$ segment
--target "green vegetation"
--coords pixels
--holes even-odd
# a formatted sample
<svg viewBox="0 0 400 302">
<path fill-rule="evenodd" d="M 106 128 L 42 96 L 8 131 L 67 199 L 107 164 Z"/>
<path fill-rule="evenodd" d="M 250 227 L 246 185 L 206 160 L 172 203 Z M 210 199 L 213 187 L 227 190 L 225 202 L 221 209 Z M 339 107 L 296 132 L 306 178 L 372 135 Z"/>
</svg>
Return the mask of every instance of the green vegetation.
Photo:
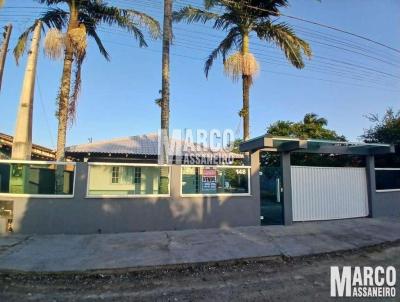
<svg viewBox="0 0 400 302">
<path fill-rule="evenodd" d="M 249 126 L 249 112 L 250 90 L 254 76 L 259 72 L 259 64 L 250 50 L 250 37 L 253 32 L 259 39 L 268 43 L 272 43 L 282 50 L 285 56 L 293 66 L 300 69 L 304 67 L 303 56 L 310 58 L 312 54 L 310 46 L 296 35 L 293 29 L 286 22 L 275 22 L 280 13 L 280 9 L 288 6 L 288 0 L 264 1 L 260 0 L 256 1 L 252 0 L 235 1 L 229 0 L 204 0 L 205 11 L 188 5 L 179 11 L 174 13 L 174 21 L 179 22 L 184 21 L 188 23 L 199 22 L 204 23 L 213 22 L 213 29 L 226 31 L 227 35 L 212 52 L 205 63 L 204 71 L 207 77 L 215 59 L 222 55 L 226 74 L 236 81 L 242 78 L 243 94 L 243 106 L 239 114 L 243 119 L 243 139 L 247 141 L 250 137 Z M 230 55 L 232 50 L 237 51 Z"/>
<path fill-rule="evenodd" d="M 343 135 L 339 135 L 333 130 L 326 128 L 328 124 L 327 118 L 320 117 L 314 113 L 309 113 L 304 116 L 303 120 L 298 122 L 284 121 L 280 120 L 270 125 L 267 129 L 267 134 L 275 136 L 279 136 L 292 137 L 304 139 L 319 139 L 334 140 L 345 141 L 346 139 Z"/>
<path fill-rule="evenodd" d="M 386 110 L 386 111 L 383 117 L 381 118 L 376 114 L 371 114 L 366 117 L 374 124 L 370 128 L 365 130 L 363 135 L 361 136 L 365 142 L 370 143 L 386 143 L 395 145 L 396 152 L 397 153 L 383 156 L 376 156 L 376 166 L 383 167 L 400 167 L 400 109 L 397 112 L 390 108 Z"/>
<path fill-rule="evenodd" d="M 56 158 L 60 161 L 64 160 L 64 153 L 68 123 L 74 120 L 77 102 L 81 85 L 81 70 L 86 54 L 88 36 L 93 38 L 105 59 L 110 60 L 109 55 L 103 44 L 96 28 L 101 24 L 105 24 L 109 26 L 117 26 L 131 33 L 142 48 L 147 46 L 141 27 L 147 29 L 153 38 L 158 38 L 160 34 L 159 23 L 151 17 L 141 12 L 130 9 L 122 9 L 109 5 L 102 0 L 89 0 L 85 1 L 75 0 L 36 0 L 42 4 L 48 6 L 48 10 L 43 14 L 29 27 L 22 33 L 14 50 L 14 54 L 17 61 L 25 51 L 26 43 L 30 34 L 39 20 L 49 28 L 45 42 L 45 50 L 48 56 L 54 59 L 63 58 L 63 69 L 61 83 L 58 98 L 58 109 L 57 116 L 59 121 Z M 74 64 L 75 70 L 71 93 L 71 81 Z M 68 10 L 64 10 L 58 7 L 61 4 L 66 4 Z M 58 6 L 53 9 L 53 5 Z"/>
</svg>

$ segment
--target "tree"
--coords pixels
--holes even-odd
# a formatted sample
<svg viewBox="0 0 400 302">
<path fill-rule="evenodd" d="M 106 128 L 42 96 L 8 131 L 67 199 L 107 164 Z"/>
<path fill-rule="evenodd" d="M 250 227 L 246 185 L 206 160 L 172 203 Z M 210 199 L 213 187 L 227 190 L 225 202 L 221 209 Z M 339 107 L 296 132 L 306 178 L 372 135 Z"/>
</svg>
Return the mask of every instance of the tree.
<svg viewBox="0 0 400 302">
<path fill-rule="evenodd" d="M 345 137 L 337 134 L 334 130 L 327 129 L 326 127 L 328 123 L 326 119 L 321 117 L 314 113 L 309 113 L 304 116 L 303 120 L 298 122 L 284 121 L 280 120 L 270 125 L 267 129 L 267 134 L 275 136 L 293 137 L 297 138 L 306 139 L 320 139 L 333 140 L 346 141 Z"/>
<path fill-rule="evenodd" d="M 40 3 L 49 6 L 64 4 L 68 7 L 67 11 L 60 8 L 50 8 L 42 15 L 38 19 L 52 29 L 47 32 L 45 43 L 45 51 L 48 56 L 55 59 L 62 57 L 64 61 L 61 83 L 58 98 L 58 130 L 56 160 L 64 161 L 64 153 L 68 123 L 74 121 L 77 102 L 81 85 L 81 69 L 86 55 L 87 41 L 87 36 L 93 38 L 97 45 L 101 54 L 109 61 L 109 55 L 102 42 L 97 32 L 97 28 L 101 23 L 111 26 L 115 25 L 128 31 L 139 41 L 139 47 L 147 46 L 141 27 L 146 28 L 153 38 L 158 38 L 160 34 L 160 27 L 156 20 L 144 13 L 130 9 L 122 9 L 108 5 L 104 0 L 36 0 Z M 35 27 L 31 26 L 22 33 L 14 50 L 14 54 L 17 61 L 24 52 L 27 39 Z M 71 92 L 72 66 L 75 66 L 73 87 Z"/>
<path fill-rule="evenodd" d="M 381 143 L 394 144 L 398 146 L 400 145 L 400 110 L 396 112 L 392 108 L 388 108 L 381 120 L 377 114 L 371 114 L 366 117 L 375 125 L 365 130 L 362 136 L 365 142 L 370 143 Z"/>
<path fill-rule="evenodd" d="M 365 129 L 362 137 L 366 143 L 379 143 L 394 144 L 395 146 L 396 153 L 391 155 L 376 156 L 376 165 L 382 167 L 400 167 L 400 109 L 396 113 L 392 108 L 388 108 L 385 113 L 381 119 L 377 114 L 371 114 L 366 117 L 374 124 L 369 129 Z"/>
<path fill-rule="evenodd" d="M 267 134 L 274 136 L 290 137 L 294 138 L 309 139 L 331 140 L 338 141 L 346 141 L 346 139 L 343 135 L 339 135 L 336 131 L 327 128 L 328 123 L 327 119 L 320 117 L 314 113 L 307 113 L 304 117 L 302 121 L 296 122 L 280 120 L 267 127 Z M 319 154 L 293 153 L 291 156 L 292 165 L 323 166 L 358 166 L 363 165 L 363 159 L 357 156 L 339 155 L 334 156 L 329 154 Z M 273 167 L 279 167 L 280 163 L 279 154 L 275 153 L 266 153 L 261 155 L 261 161 L 264 166 Z"/>
<path fill-rule="evenodd" d="M 167 153 L 167 141 L 169 138 L 169 117 L 170 113 L 169 109 L 170 97 L 170 47 L 172 36 L 172 0 L 164 0 L 164 10 L 163 33 L 162 58 L 162 78 L 161 101 L 160 105 L 161 109 L 161 153 L 161 163 L 167 163 L 168 154 Z"/>
<path fill-rule="evenodd" d="M 211 53 L 205 64 L 204 70 L 207 77 L 215 59 L 221 55 L 223 60 L 225 73 L 235 81 L 242 79 L 243 102 L 243 106 L 239 114 L 243 119 L 243 140 L 247 140 L 250 138 L 249 127 L 249 108 L 250 88 L 253 82 L 253 79 L 259 70 L 259 65 L 253 54 L 250 51 L 250 36 L 252 32 L 262 41 L 274 44 L 283 51 L 285 56 L 293 66 L 300 69 L 304 67 L 303 55 L 310 58 L 312 54 L 310 46 L 296 35 L 293 29 L 286 22 L 277 22 L 275 18 L 280 15 L 280 8 L 288 6 L 288 0 L 243 0 L 239 1 L 227 0 L 204 0 L 205 10 L 200 9 L 189 6 L 183 8 L 179 11 L 174 13 L 174 19 L 176 22 L 185 21 L 188 23 L 197 22 L 205 23 L 209 21 L 213 21 L 213 28 L 226 31 L 227 35 Z M 228 57 L 233 48 L 238 51 Z"/>
</svg>

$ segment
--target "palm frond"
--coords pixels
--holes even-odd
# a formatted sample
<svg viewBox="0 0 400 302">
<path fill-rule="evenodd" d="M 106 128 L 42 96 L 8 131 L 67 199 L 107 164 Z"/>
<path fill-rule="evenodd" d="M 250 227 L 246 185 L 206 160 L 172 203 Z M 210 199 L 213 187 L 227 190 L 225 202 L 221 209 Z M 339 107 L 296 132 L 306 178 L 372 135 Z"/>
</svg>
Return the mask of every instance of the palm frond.
<svg viewBox="0 0 400 302">
<path fill-rule="evenodd" d="M 221 4 L 221 1 L 217 0 L 204 0 L 204 5 L 205 9 L 209 10 L 210 9 L 214 8 L 216 6 Z"/>
<path fill-rule="evenodd" d="M 30 34 L 34 29 L 38 21 L 40 21 L 49 28 L 56 28 L 60 30 L 64 27 L 68 17 L 68 13 L 61 9 L 50 9 L 40 16 L 41 17 L 34 21 L 34 24 L 29 27 L 19 36 L 18 41 L 13 51 L 16 62 L 18 66 L 20 57 L 22 56 L 26 49 L 26 45 L 28 38 Z"/>
<path fill-rule="evenodd" d="M 71 126 L 75 121 L 76 119 L 76 112 L 78 99 L 80 94 L 82 81 L 81 74 L 83 62 L 85 58 L 85 54 L 82 55 L 82 56 L 78 58 L 75 62 L 74 81 L 73 86 L 72 93 L 69 100 L 68 111 L 68 119 Z"/>
<path fill-rule="evenodd" d="M 116 7 L 108 6 L 103 2 L 94 3 L 90 1 L 85 1 L 81 3 L 82 9 L 84 9 L 86 14 L 94 20 L 96 24 L 101 22 L 109 25 L 110 26 L 116 25 L 124 29 L 133 34 L 135 38 L 139 41 L 139 46 L 143 47 L 147 46 L 145 39 L 140 27 L 144 27 L 150 34 L 154 38 L 158 38 L 161 36 L 161 32 L 159 24 L 155 19 L 148 15 L 132 9 L 120 9 Z"/>
<path fill-rule="evenodd" d="M 61 9 L 58 8 L 54 9 L 50 9 L 48 10 L 37 19 L 39 20 L 49 28 L 55 28 L 59 30 L 62 30 L 68 20 L 69 13 Z"/>
<path fill-rule="evenodd" d="M 308 58 L 312 58 L 312 51 L 310 45 L 306 42 L 298 37 L 290 26 L 285 23 L 274 24 L 269 21 L 257 24 L 254 29 L 258 37 L 263 40 L 270 41 L 274 42 L 280 49 L 282 49 L 287 59 L 291 62 L 293 66 L 300 69 L 304 67 L 303 55 Z"/>
<path fill-rule="evenodd" d="M 69 0 L 35 0 L 38 2 L 42 4 L 46 4 L 47 6 L 60 4 L 61 3 L 67 3 L 71 1 Z"/>
<path fill-rule="evenodd" d="M 218 55 L 221 54 L 223 59 L 223 61 L 225 61 L 227 53 L 231 50 L 234 44 L 237 44 L 238 40 L 241 36 L 240 31 L 238 27 L 233 27 L 228 33 L 226 37 L 221 41 L 217 48 L 214 49 L 207 59 L 205 64 L 204 71 L 207 77 L 215 59 L 217 59 Z"/>
<path fill-rule="evenodd" d="M 22 33 L 19 37 L 16 45 L 13 51 L 17 66 L 19 64 L 19 60 L 21 56 L 22 56 L 26 49 L 26 44 L 29 36 L 32 31 L 33 33 L 33 31 L 36 26 L 37 22 L 37 19 L 32 26 L 31 26 Z"/>
<path fill-rule="evenodd" d="M 186 6 L 180 10 L 173 13 L 173 21 L 175 22 L 179 22 L 186 21 L 187 23 L 200 22 L 205 23 L 211 20 L 215 20 L 219 18 L 218 14 L 207 11 L 192 7 L 193 6 Z"/>
<path fill-rule="evenodd" d="M 145 27 L 151 35 L 153 39 L 157 39 L 161 37 L 161 29 L 158 21 L 146 14 L 135 10 L 129 9 L 130 10 L 126 10 L 129 16 L 135 20 L 137 21 L 140 26 Z"/>
<path fill-rule="evenodd" d="M 79 21 L 84 24 L 85 24 L 87 33 L 88 36 L 92 37 L 95 41 L 98 47 L 100 52 L 107 61 L 109 61 L 110 57 L 108 52 L 105 48 L 101 40 L 101 39 L 97 33 L 97 29 L 96 20 L 87 14 L 85 13 L 80 13 L 79 16 Z"/>
</svg>

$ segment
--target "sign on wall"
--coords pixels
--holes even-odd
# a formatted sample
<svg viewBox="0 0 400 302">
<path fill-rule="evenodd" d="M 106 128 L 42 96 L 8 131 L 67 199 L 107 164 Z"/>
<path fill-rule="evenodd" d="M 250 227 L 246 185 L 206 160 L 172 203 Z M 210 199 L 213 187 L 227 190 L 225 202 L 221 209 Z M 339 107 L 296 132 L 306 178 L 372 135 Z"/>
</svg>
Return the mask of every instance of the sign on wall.
<svg viewBox="0 0 400 302">
<path fill-rule="evenodd" d="M 217 172 L 215 169 L 211 168 L 205 168 L 204 170 L 203 168 L 202 179 L 202 192 L 205 193 L 216 193 L 217 191 Z"/>
</svg>

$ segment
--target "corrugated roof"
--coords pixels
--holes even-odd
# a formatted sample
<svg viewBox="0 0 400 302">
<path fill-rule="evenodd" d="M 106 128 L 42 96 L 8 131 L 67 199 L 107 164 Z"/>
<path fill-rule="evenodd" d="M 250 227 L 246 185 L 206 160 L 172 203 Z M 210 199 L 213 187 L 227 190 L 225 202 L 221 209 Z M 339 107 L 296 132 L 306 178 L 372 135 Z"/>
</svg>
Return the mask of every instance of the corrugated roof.
<svg viewBox="0 0 400 302">
<path fill-rule="evenodd" d="M 90 143 L 72 146 L 66 148 L 66 154 L 91 153 L 118 154 L 132 154 L 137 155 L 158 156 L 158 134 L 154 133 L 128 137 Z M 235 158 L 243 158 L 243 155 L 225 151 L 214 152 L 207 148 L 200 149 L 199 145 L 194 144 L 195 148 L 199 147 L 197 150 L 191 150 L 194 154 L 206 156 L 221 154 L 234 157 Z M 171 139 L 171 144 L 175 146 L 178 150 L 182 150 L 183 141 Z"/>
</svg>

